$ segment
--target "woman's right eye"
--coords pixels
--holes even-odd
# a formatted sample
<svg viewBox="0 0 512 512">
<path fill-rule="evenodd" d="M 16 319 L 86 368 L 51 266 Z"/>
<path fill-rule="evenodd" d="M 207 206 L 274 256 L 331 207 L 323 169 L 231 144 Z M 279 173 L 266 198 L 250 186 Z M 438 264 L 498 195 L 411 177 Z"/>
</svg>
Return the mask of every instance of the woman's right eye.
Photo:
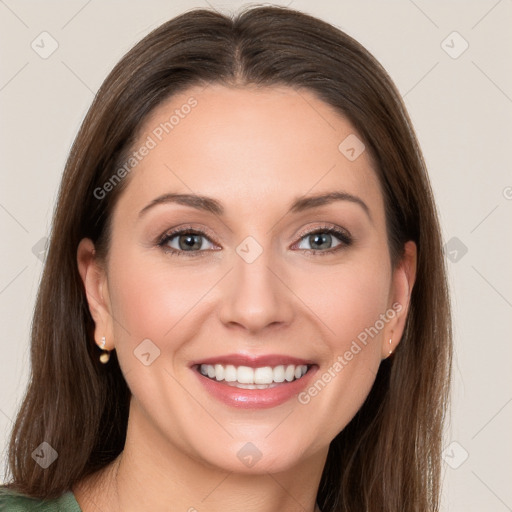
<svg viewBox="0 0 512 512">
<path fill-rule="evenodd" d="M 165 234 L 158 244 L 161 247 L 168 253 L 179 255 L 196 255 L 197 253 L 201 253 L 207 250 L 204 243 L 206 241 L 213 245 L 205 233 L 197 230 L 184 229 Z"/>
</svg>

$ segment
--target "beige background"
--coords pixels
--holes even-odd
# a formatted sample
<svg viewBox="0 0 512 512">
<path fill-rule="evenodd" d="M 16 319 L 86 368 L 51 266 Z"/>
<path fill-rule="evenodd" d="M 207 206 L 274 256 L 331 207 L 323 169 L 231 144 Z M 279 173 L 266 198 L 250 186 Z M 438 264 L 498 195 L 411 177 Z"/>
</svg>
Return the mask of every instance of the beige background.
<svg viewBox="0 0 512 512">
<path fill-rule="evenodd" d="M 511 240 L 512 182 L 510 151 L 512 120 L 512 0 L 448 1 L 405 0 L 385 1 L 286 0 L 275 4 L 290 6 L 321 17 L 355 37 L 383 63 L 404 96 L 424 152 L 439 207 L 447 250 L 454 310 L 456 351 L 452 420 L 445 437 L 444 510 L 471 512 L 512 510 L 512 408 L 510 320 L 512 316 L 512 244 Z M 2 334 L 0 356 L 0 451 L 4 460 L 7 435 L 27 381 L 31 314 L 42 267 L 40 249 L 47 231 L 64 162 L 80 123 L 96 91 L 111 68 L 133 44 L 162 22 L 192 7 L 211 7 L 224 11 L 241 7 L 245 2 L 139 0 L 130 2 L 89 0 L 57 1 L 0 0 L 0 230 L 2 241 L 0 272 L 0 326 Z M 51 50 L 52 37 L 59 47 L 45 60 L 31 46 L 32 41 L 41 54 L 43 36 L 45 51 Z"/>
</svg>

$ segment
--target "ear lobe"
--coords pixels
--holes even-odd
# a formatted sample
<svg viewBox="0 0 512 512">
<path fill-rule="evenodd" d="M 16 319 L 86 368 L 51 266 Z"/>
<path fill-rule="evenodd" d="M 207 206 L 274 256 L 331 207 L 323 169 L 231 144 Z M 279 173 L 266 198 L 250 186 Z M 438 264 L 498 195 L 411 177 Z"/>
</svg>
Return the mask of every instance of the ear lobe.
<svg viewBox="0 0 512 512">
<path fill-rule="evenodd" d="M 382 344 L 382 359 L 387 358 L 390 354 L 390 349 L 393 353 L 402 337 L 410 304 L 410 298 L 416 277 L 417 261 L 417 245 L 412 241 L 407 241 L 404 247 L 404 252 L 401 261 L 393 272 L 392 287 L 390 294 L 389 308 L 396 312 L 395 316 L 388 323 Z"/>
<path fill-rule="evenodd" d="M 113 347 L 113 334 L 110 310 L 110 305 L 105 271 L 96 258 L 94 243 L 89 238 L 85 238 L 80 241 L 77 251 L 77 263 L 79 272 L 84 286 L 86 297 L 91 315 L 95 323 L 95 340 L 98 345 L 104 335 L 107 342 L 104 349 L 111 350 Z"/>
</svg>

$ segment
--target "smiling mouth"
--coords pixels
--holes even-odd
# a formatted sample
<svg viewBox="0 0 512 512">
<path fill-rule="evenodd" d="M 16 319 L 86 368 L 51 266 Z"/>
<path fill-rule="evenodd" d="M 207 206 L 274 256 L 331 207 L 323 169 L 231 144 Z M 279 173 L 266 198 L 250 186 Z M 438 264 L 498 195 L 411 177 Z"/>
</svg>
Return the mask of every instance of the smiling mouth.
<svg viewBox="0 0 512 512">
<path fill-rule="evenodd" d="M 283 365 L 258 367 L 254 368 L 247 366 L 240 366 L 216 364 L 201 364 L 196 366 L 196 370 L 203 376 L 215 381 L 234 387 L 242 389 L 268 389 L 301 379 L 310 369 L 312 365 Z"/>
</svg>

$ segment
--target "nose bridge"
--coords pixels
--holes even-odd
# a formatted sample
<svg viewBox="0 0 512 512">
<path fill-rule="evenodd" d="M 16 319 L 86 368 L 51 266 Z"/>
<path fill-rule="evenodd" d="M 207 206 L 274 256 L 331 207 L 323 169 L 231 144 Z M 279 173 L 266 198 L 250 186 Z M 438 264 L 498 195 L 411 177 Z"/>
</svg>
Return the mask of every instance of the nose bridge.
<svg viewBox="0 0 512 512">
<path fill-rule="evenodd" d="M 273 323 L 286 323 L 291 320 L 292 310 L 289 297 L 286 293 L 286 288 L 276 275 L 276 269 L 280 266 L 276 260 L 277 256 L 273 254 L 269 243 L 265 247 L 252 236 L 247 236 L 237 247 L 233 259 L 233 269 L 231 273 L 229 289 L 222 300 L 221 319 L 225 324 L 236 323 L 251 331 L 255 332 Z"/>
</svg>

